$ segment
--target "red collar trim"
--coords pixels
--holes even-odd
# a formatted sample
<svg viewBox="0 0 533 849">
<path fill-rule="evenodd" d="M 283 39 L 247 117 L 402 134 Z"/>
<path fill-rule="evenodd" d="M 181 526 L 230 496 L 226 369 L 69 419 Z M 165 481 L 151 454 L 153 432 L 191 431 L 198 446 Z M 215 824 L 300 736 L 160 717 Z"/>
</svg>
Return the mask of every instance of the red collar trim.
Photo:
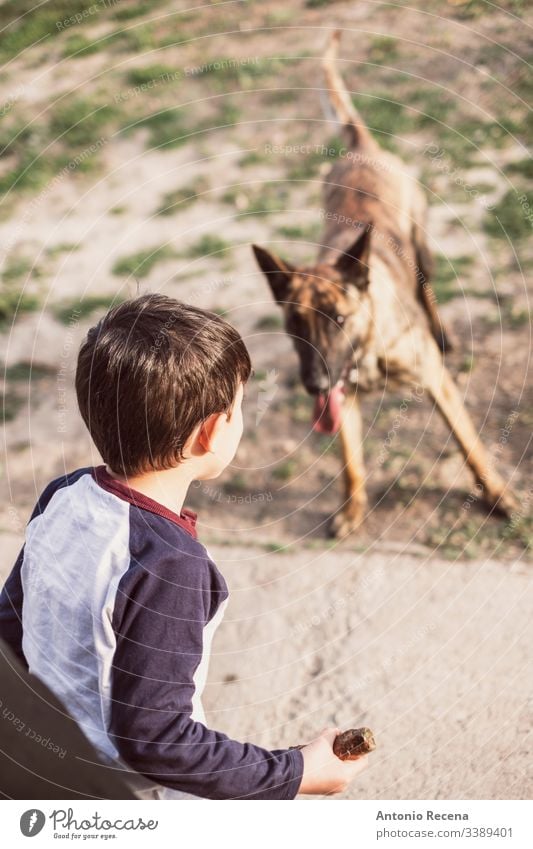
<svg viewBox="0 0 533 849">
<path fill-rule="evenodd" d="M 91 474 L 96 483 L 107 491 L 139 508 L 163 517 L 173 522 L 186 530 L 193 538 L 197 538 L 196 524 L 198 515 L 193 511 L 186 508 L 182 508 L 181 514 L 177 514 L 155 500 L 131 488 L 125 484 L 108 474 L 105 465 L 92 468 Z"/>
</svg>

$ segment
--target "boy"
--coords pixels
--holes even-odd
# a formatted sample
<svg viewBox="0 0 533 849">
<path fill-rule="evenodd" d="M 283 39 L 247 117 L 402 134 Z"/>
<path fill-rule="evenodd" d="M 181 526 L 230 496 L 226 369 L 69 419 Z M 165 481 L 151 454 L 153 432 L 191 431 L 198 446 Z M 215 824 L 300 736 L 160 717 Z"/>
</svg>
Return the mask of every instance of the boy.
<svg viewBox="0 0 533 849">
<path fill-rule="evenodd" d="M 337 729 L 328 729 L 303 749 L 267 750 L 248 743 L 240 743 L 206 727 L 201 701 L 213 633 L 222 616 L 228 594 L 226 582 L 196 536 L 196 515 L 182 506 L 192 481 L 216 478 L 234 457 L 243 429 L 241 406 L 244 386 L 251 373 L 250 357 L 238 332 L 220 317 L 154 293 L 115 306 L 89 333 L 78 354 L 76 389 L 80 412 L 105 465 L 78 469 L 51 482 L 41 495 L 27 527 L 25 543 L 0 598 L 0 633 L 30 670 L 50 686 L 104 757 L 130 771 L 130 782 L 141 798 L 291 799 L 300 793 L 331 793 L 344 788 L 365 765 L 365 759 L 342 763 L 331 751 Z"/>
</svg>

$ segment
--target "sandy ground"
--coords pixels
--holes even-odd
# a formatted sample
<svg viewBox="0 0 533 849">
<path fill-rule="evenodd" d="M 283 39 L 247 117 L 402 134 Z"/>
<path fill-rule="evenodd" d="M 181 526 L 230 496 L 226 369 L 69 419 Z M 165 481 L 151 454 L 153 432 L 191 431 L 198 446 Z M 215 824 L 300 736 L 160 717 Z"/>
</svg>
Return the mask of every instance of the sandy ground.
<svg viewBox="0 0 533 849">
<path fill-rule="evenodd" d="M 36 373 L 21 380 L 6 373 L 3 391 L 14 411 L 6 423 L 0 485 L 0 575 L 5 577 L 23 540 L 24 527 L 39 493 L 52 476 L 99 461 L 77 414 L 72 385 L 78 345 L 99 312 L 61 323 L 54 310 L 88 296 L 125 297 L 137 291 L 134 279 L 112 273 L 116 259 L 166 244 L 173 252 L 141 280 L 142 290 L 163 292 L 225 313 L 247 339 L 257 373 L 248 390 L 245 435 L 236 460 L 219 481 L 192 490 L 189 504 L 200 513 L 201 536 L 226 575 L 233 595 L 217 639 L 205 701 L 212 724 L 232 735 L 274 747 L 304 741 L 326 724 L 372 726 L 380 745 L 369 770 L 348 795 L 353 798 L 531 798 L 530 746 L 533 705 L 527 648 L 531 645 L 531 436 L 532 424 L 528 271 L 533 262 L 525 244 L 486 236 L 486 209 L 467 195 L 452 173 L 423 157 L 426 144 L 454 146 L 444 130 L 457 126 L 477 140 L 458 174 L 496 204 L 511 187 L 524 192 L 523 174 L 508 170 L 526 156 L 524 138 L 516 129 L 498 145 L 481 122 L 523 115 L 512 86 L 519 83 L 528 30 L 502 11 L 468 19 L 460 2 L 412 4 L 410 10 L 364 2 L 322 4 L 264 2 L 214 7 L 207 18 L 191 13 L 174 30 L 184 42 L 130 52 L 105 50 L 64 63 L 60 49 L 69 33 L 34 49 L 8 67 L 0 79 L 1 102 L 27 121 L 54 111 L 71 92 L 109 104 L 132 88 L 126 72 L 161 62 L 178 70 L 226 57 L 259 60 L 263 76 L 242 81 L 210 74 L 120 101 L 135 118 L 171 104 L 181 106 L 189 122 L 212 118 L 212 126 L 171 150 L 151 149 L 146 129 L 131 133 L 110 127 L 95 172 L 69 174 L 37 193 L 9 196 L 0 215 L 1 260 L 22 256 L 36 268 L 20 284 L 40 298 L 39 309 L 0 329 L 0 362 L 9 370 L 32 365 Z M 327 163 L 266 154 L 267 144 L 324 144 L 333 132 L 320 111 L 317 59 L 332 23 L 346 27 L 343 69 L 352 91 L 368 99 L 364 114 L 370 124 L 388 97 L 403 104 L 419 85 L 427 99 L 417 106 L 430 112 L 447 96 L 455 107 L 443 123 L 390 127 L 398 151 L 423 184 L 431 202 L 428 227 L 433 250 L 457 266 L 456 297 L 441 299 L 440 312 L 458 342 L 448 361 L 466 403 L 501 474 L 511 481 L 522 505 L 512 525 L 487 513 L 475 499 L 465 508 L 473 484 L 457 448 L 429 401 L 411 403 L 396 426 L 401 393 L 373 396 L 363 404 L 370 507 L 365 528 L 337 546 L 325 539 L 326 522 L 339 505 L 341 490 L 338 444 L 310 432 L 311 404 L 299 384 L 296 359 L 266 285 L 252 259 L 250 244 L 257 241 L 296 261 L 314 256 L 319 236 L 320 185 Z M 169 215 L 157 214 L 166 193 L 189 185 L 201 177 L 207 182 L 198 199 Z M 186 255 L 205 234 L 223 237 L 227 249 Z M 118 25 L 101 18 L 83 31 L 96 39 Z M 229 122 L 215 111 L 227 102 L 241 112 Z M 265 211 L 248 212 L 255 192 L 264 203 Z M 169 21 L 159 25 L 157 39 L 173 34 Z M 187 4 L 161 3 L 162 14 Z M 383 464 L 376 462 L 392 432 Z M 272 186 L 286 192 L 272 203 Z M 0 176 L 12 160 L 2 159 Z"/>
<path fill-rule="evenodd" d="M 530 697 L 532 628 L 531 619 L 531 583 L 526 569 L 491 562 L 449 563 L 432 558 L 378 551 L 368 555 L 308 553 L 277 554 L 226 548 L 212 551 L 230 581 L 231 602 L 216 639 L 210 679 L 205 701 L 211 723 L 233 735 L 273 747 L 304 741 L 329 723 L 343 728 L 366 724 L 374 730 L 379 746 L 370 759 L 370 768 L 346 794 L 347 798 L 382 799 L 419 799 L 532 798 L 531 737 L 533 702 Z"/>
</svg>

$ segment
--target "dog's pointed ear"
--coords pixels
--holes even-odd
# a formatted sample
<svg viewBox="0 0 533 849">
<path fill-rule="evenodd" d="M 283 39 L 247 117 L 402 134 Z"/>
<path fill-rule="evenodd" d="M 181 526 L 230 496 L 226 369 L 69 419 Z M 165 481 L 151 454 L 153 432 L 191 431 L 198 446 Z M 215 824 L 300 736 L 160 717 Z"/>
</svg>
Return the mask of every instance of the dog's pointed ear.
<svg viewBox="0 0 533 849">
<path fill-rule="evenodd" d="M 277 301 L 285 301 L 287 297 L 291 276 L 295 270 L 289 263 L 264 249 L 256 245 L 251 245 L 259 266 L 265 275 Z"/>
<path fill-rule="evenodd" d="M 373 224 L 369 223 L 360 227 L 360 231 L 351 247 L 339 257 L 335 265 L 337 269 L 342 275 L 346 282 L 351 283 L 362 289 L 366 289 L 369 283 L 368 268 Z"/>
</svg>

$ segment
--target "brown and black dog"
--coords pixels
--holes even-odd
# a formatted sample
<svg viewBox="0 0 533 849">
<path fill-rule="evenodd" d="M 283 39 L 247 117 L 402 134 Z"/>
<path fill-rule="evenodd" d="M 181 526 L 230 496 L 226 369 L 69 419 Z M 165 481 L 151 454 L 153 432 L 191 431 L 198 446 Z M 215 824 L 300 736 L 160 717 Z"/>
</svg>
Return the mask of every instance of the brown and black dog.
<svg viewBox="0 0 533 849">
<path fill-rule="evenodd" d="M 505 513 L 515 508 L 514 499 L 501 477 L 494 470 L 454 382 L 443 363 L 442 352 L 450 346 L 439 318 L 430 284 L 431 258 L 425 236 L 426 202 L 422 191 L 398 157 L 381 149 L 355 109 L 334 64 L 340 33 L 335 31 L 323 61 L 329 98 L 347 140 L 347 148 L 331 169 L 324 184 L 324 229 L 316 264 L 299 268 L 260 247 L 253 247 L 259 265 L 284 313 L 286 329 L 292 338 L 300 360 L 301 377 L 306 390 L 315 397 L 314 429 L 333 434 L 339 429 L 344 458 L 345 499 L 330 528 L 333 534 L 340 537 L 354 530 L 363 520 L 367 503 L 359 399 L 362 393 L 400 384 L 421 388 L 432 398 L 451 429 L 480 487 L 479 493 L 492 506 Z"/>
</svg>

